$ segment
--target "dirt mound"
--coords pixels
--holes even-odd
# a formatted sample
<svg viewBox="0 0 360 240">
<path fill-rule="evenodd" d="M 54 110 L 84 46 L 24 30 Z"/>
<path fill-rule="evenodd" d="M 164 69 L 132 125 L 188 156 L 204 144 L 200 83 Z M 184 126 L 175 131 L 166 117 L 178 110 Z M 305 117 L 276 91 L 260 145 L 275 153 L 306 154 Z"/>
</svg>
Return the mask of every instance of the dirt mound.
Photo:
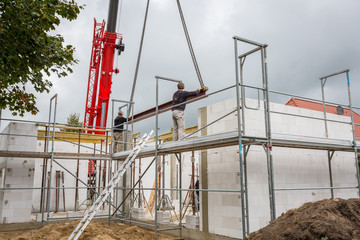
<svg viewBox="0 0 360 240">
<path fill-rule="evenodd" d="M 118 239 L 125 240 L 136 239 L 134 240 L 147 239 L 154 239 L 155 235 L 154 231 L 147 230 L 136 226 L 125 225 L 120 223 L 113 223 L 109 226 L 108 224 L 96 222 L 91 222 L 87 227 L 79 239 L 83 240 L 87 239 L 108 240 Z M 42 228 L 34 230 L 21 231 L 9 232 L 0 232 L 0 239 L 15 240 L 43 239 L 51 239 L 51 240 L 55 239 L 66 240 L 70 235 L 77 225 L 79 221 L 68 221 L 70 222 L 51 224 L 47 225 Z M 158 233 L 158 239 L 174 239 L 176 238 L 162 233 Z"/>
<path fill-rule="evenodd" d="M 314 239 L 319 240 L 330 240 L 335 239 L 339 240 L 360 239 L 360 199 L 350 199 L 346 200 L 342 199 L 327 199 L 312 203 L 307 203 L 296 209 L 290 210 L 270 223 L 269 225 L 249 235 L 246 239 L 274 240 L 291 239 L 305 239 L 310 240 Z"/>
</svg>

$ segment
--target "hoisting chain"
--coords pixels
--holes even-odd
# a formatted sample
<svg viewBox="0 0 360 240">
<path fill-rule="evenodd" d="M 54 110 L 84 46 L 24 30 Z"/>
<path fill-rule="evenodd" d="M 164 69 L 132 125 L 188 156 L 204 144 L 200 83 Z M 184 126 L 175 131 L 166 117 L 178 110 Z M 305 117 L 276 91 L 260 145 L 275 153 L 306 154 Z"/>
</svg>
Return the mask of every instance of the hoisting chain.
<svg viewBox="0 0 360 240">
<path fill-rule="evenodd" d="M 181 7 L 180 2 L 180 0 L 177 0 L 177 3 L 180 16 L 184 31 L 189 49 L 192 59 L 196 72 L 199 82 L 202 88 L 202 89 L 206 91 L 207 89 L 204 84 L 202 78 L 198 65 L 192 45 L 190 38 L 185 21 Z"/>
</svg>

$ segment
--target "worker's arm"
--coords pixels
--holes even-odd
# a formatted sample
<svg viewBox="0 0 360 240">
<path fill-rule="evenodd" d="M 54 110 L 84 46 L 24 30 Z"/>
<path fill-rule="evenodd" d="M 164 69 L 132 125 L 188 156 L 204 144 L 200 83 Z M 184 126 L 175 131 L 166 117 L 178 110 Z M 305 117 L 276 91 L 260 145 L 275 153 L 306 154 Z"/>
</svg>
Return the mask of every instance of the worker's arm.
<svg viewBox="0 0 360 240">
<path fill-rule="evenodd" d="M 196 96 L 200 94 L 200 89 L 195 90 L 197 91 L 184 91 L 185 98 L 186 97 Z"/>
</svg>

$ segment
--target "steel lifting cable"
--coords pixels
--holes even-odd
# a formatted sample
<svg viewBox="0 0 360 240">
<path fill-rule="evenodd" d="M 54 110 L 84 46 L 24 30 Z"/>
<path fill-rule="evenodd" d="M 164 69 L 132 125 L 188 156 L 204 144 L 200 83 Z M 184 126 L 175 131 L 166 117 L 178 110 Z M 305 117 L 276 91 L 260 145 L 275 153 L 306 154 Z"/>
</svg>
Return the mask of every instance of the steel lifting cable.
<svg viewBox="0 0 360 240">
<path fill-rule="evenodd" d="M 207 89 L 204 84 L 202 78 L 198 65 L 193 49 L 190 38 L 185 21 L 181 7 L 180 2 L 180 0 L 177 0 L 177 3 L 180 16 L 184 31 L 188 45 L 189 49 L 192 59 L 196 72 L 198 79 L 200 84 L 203 89 L 207 90 Z"/>
<path fill-rule="evenodd" d="M 145 32 L 147 20 L 148 11 L 149 7 L 149 4 L 150 0 L 147 0 L 146 12 L 145 13 L 144 22 L 143 26 L 141 39 L 140 44 L 137 61 L 135 73 L 133 83 L 130 100 L 131 103 L 133 102 L 133 100 L 136 84 L 139 68 L 141 56 L 142 51 L 143 43 Z M 129 112 L 131 112 L 132 106 L 134 104 L 131 104 L 130 105 Z"/>
</svg>

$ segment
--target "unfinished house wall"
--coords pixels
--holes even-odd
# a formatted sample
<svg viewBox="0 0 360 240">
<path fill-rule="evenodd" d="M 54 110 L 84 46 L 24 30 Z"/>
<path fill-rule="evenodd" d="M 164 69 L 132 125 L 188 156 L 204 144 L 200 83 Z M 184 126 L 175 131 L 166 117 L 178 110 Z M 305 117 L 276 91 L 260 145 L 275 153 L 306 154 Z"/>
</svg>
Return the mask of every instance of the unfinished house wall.
<svg viewBox="0 0 360 240">
<path fill-rule="evenodd" d="M 275 188 L 314 187 L 330 187 L 327 151 L 273 147 L 274 180 Z M 270 210 L 266 154 L 261 146 L 251 146 L 247 156 L 247 168 L 249 205 L 250 233 L 267 225 L 270 220 Z M 208 200 L 208 213 L 201 212 L 208 215 L 208 224 L 201 219 L 201 229 L 207 229 L 212 233 L 233 237 L 238 237 L 242 235 L 241 203 L 240 193 L 214 193 L 208 192 L 208 199 L 201 198 L 201 202 Z M 239 146 L 206 150 L 207 166 L 207 184 L 209 189 L 225 189 L 240 190 Z M 277 114 L 271 114 L 271 124 L 273 137 L 282 138 L 303 138 L 300 136 L 308 136 L 316 142 L 316 137 L 321 138 L 325 137 L 324 121 Z M 298 207 L 304 203 L 331 197 L 329 189 L 325 190 L 276 191 L 276 212 L 277 216 L 290 209 Z M 332 162 L 333 182 L 335 187 L 340 186 L 357 186 L 354 153 L 335 152 Z M 263 106 L 261 101 L 259 110 L 245 109 L 245 136 L 265 137 L 265 126 Z M 205 112 L 207 124 L 211 122 L 236 108 L 236 99 L 230 99 L 209 106 L 199 110 L 199 127 Z M 237 118 L 236 112 L 207 128 L 207 135 L 237 130 Z M 274 111 L 322 118 L 324 113 L 280 104 L 270 103 L 270 109 Z M 329 138 L 352 140 L 351 125 L 328 122 Z M 357 197 L 356 189 L 334 190 L 334 197 L 348 198 Z M 350 122 L 350 118 L 329 113 L 326 118 Z M 248 106 L 257 107 L 257 101 L 250 99 L 246 99 Z M 201 181 L 199 188 L 203 188 Z"/>
<path fill-rule="evenodd" d="M 7 158 L 1 157 L 0 158 L 0 187 L 3 188 L 4 188 L 5 185 L 4 184 L 6 168 L 6 164 Z M 0 150 L 8 150 L 8 135 L 0 135 Z M 1 205 L 0 210 L 0 218 L 2 215 L 3 209 L 4 195 L 4 191 L 0 191 L 0 201 Z M 2 134 L 9 134 L 10 129 L 8 125 L 2 132 Z"/>
<path fill-rule="evenodd" d="M 16 158 L 4 157 L 0 159 L 0 163 L 2 175 L 1 186 L 5 188 L 21 188 L 21 190 L 5 190 L 0 192 L 0 224 L 6 223 L 27 222 L 31 221 L 32 203 L 32 189 L 24 189 L 33 187 L 34 175 L 35 160 L 27 158 Z M 0 143 L 1 150 L 16 151 L 30 151 L 34 152 L 36 148 L 36 138 L 23 136 L 6 136 L 2 135 Z M 37 132 L 37 126 L 34 124 L 12 122 L 4 129 L 3 133 L 9 134 L 28 135 L 36 136 Z"/>
<path fill-rule="evenodd" d="M 56 171 L 64 172 L 64 188 L 75 188 L 76 184 L 76 179 L 60 166 L 54 162 L 53 164 L 51 186 L 50 207 L 49 211 L 55 211 L 56 197 Z M 54 146 L 54 152 L 78 153 L 78 145 L 65 142 L 55 141 Z M 74 211 L 75 207 L 75 189 L 65 189 L 65 211 Z M 35 173 L 34 188 L 41 188 L 42 181 L 43 159 L 37 159 L 35 163 Z M 80 211 L 86 208 L 87 191 L 84 185 L 79 180 L 78 184 L 79 188 L 78 192 L 79 196 L 78 204 Z M 73 159 L 55 159 L 69 171 L 76 176 L 77 166 L 77 160 Z M 79 160 L 79 179 L 87 184 L 88 164 L 88 160 Z M 34 190 L 33 199 L 33 206 L 36 213 L 41 211 L 40 203 L 41 201 L 41 190 Z M 80 143 L 88 148 L 80 147 L 80 153 L 94 153 L 94 144 L 88 143 Z M 64 211 L 63 196 L 63 190 L 59 188 L 58 193 L 59 211 Z M 44 140 L 38 140 L 36 144 L 36 151 L 40 152 L 44 151 Z M 48 173 L 50 168 L 50 159 L 48 159 Z M 51 151 L 51 138 L 49 144 L 49 151 Z M 45 193 L 45 203 L 47 203 L 47 196 Z M 97 145 L 96 149 L 100 149 L 99 143 Z M 61 183 L 60 187 L 62 187 L 62 179 Z M 46 212 L 46 205 L 45 210 Z"/>
<path fill-rule="evenodd" d="M 170 188 L 176 189 L 176 186 L 178 186 L 180 177 L 179 174 L 179 164 L 177 158 L 172 154 L 166 154 L 165 157 L 165 188 L 169 189 Z M 191 161 L 192 153 L 190 152 L 181 153 L 182 165 L 182 189 L 188 189 L 190 185 L 191 181 L 192 165 Z M 150 167 L 146 174 L 143 175 L 142 179 L 142 183 L 144 188 L 151 188 L 154 186 L 155 178 L 155 162 Z M 165 194 L 168 195 L 171 200 L 173 200 L 172 204 L 173 204 L 178 211 L 179 207 L 179 192 L 175 191 L 165 190 Z M 153 159 L 153 156 L 148 158 L 142 158 L 141 163 L 142 174 L 149 165 Z M 139 178 L 138 170 L 139 166 L 139 161 L 140 160 L 136 159 L 135 172 L 135 183 Z M 196 171 L 199 157 L 198 152 L 194 152 L 195 162 L 195 174 L 196 176 Z M 154 190 L 144 190 L 144 195 L 148 201 L 150 196 Z M 185 201 L 187 191 L 182 191 L 182 201 Z M 159 157 L 161 160 L 161 168 L 162 166 L 163 156 Z M 138 195 L 138 190 L 135 190 L 135 195 Z M 196 182 L 197 177 L 195 176 L 195 180 Z M 170 163 L 173 161 L 173 164 Z M 161 184 L 162 186 L 162 179 Z"/>
</svg>

